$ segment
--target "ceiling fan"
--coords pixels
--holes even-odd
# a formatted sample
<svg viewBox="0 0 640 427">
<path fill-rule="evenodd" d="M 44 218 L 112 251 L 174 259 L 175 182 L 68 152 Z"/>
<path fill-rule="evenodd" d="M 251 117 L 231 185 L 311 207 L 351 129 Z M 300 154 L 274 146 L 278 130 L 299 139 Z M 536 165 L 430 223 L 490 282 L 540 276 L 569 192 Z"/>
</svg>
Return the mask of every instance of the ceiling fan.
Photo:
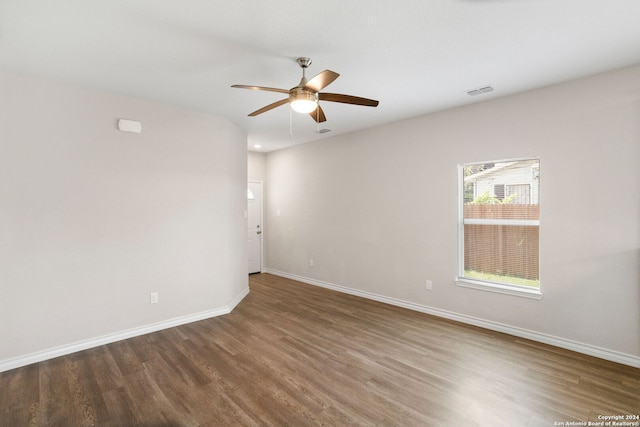
<svg viewBox="0 0 640 427">
<path fill-rule="evenodd" d="M 288 94 L 288 98 L 282 99 L 257 110 L 249 114 L 249 116 L 256 116 L 279 106 L 290 103 L 292 109 L 297 112 L 310 115 L 314 121 L 318 123 L 327 121 L 325 115 L 318 101 L 326 101 L 357 105 L 376 107 L 380 103 L 376 100 L 341 94 L 319 92 L 339 77 L 339 74 L 330 70 L 323 71 L 310 80 L 306 79 L 305 71 L 311 64 L 311 58 L 301 57 L 296 60 L 299 65 L 302 69 L 302 77 L 298 85 L 288 90 L 283 89 L 259 86 L 241 85 L 231 85 L 235 88 L 240 88 L 275 92 Z"/>
</svg>

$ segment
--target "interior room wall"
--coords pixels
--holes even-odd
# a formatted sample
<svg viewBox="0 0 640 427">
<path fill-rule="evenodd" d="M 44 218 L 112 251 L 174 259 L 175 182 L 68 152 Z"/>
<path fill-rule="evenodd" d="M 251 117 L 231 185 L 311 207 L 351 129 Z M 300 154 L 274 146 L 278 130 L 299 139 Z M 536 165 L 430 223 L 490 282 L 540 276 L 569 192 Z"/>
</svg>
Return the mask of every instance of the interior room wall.
<svg viewBox="0 0 640 427">
<path fill-rule="evenodd" d="M 266 154 L 261 152 L 247 151 L 248 177 L 248 181 L 260 181 L 264 182 L 266 178 Z"/>
<path fill-rule="evenodd" d="M 640 360 L 640 137 L 640 67 L 636 66 L 555 86 L 471 104 L 467 106 L 274 152 L 267 154 L 267 269 L 273 272 L 389 298 L 539 334 L 615 352 Z M 471 162 L 530 157 L 541 157 L 541 219 L 540 252 L 542 300 L 537 300 L 460 287 L 453 281 L 457 273 L 457 164 Z M 433 291 L 425 290 L 426 279 L 433 280 Z"/>
<path fill-rule="evenodd" d="M 35 354 L 191 316 L 211 314 L 235 304 L 248 290 L 246 259 L 246 135 L 227 119 L 146 101 L 15 74 L 0 73 L 0 292 L 0 363 Z M 119 132 L 116 127 L 118 117 L 142 122 L 141 134 Z M 150 292 L 159 292 L 159 303 L 150 305 Z"/>
</svg>

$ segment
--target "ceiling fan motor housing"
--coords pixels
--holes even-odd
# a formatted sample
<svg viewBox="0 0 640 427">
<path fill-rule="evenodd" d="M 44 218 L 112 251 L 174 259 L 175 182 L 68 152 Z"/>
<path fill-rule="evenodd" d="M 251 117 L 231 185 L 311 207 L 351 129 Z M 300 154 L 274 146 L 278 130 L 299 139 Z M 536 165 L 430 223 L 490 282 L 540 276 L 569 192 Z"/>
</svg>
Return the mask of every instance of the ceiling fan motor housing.
<svg viewBox="0 0 640 427">
<path fill-rule="evenodd" d="M 317 102 L 318 98 L 318 93 L 305 88 L 299 87 L 293 87 L 289 92 L 289 101 L 302 100 L 307 100 Z"/>
</svg>

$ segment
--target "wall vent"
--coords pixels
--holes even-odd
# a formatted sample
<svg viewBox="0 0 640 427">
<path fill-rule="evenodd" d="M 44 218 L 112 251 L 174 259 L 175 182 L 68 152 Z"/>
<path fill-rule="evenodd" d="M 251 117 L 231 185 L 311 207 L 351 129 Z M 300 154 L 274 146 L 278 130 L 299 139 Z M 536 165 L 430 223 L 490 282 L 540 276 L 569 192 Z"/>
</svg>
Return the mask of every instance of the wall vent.
<svg viewBox="0 0 640 427">
<path fill-rule="evenodd" d="M 470 90 L 466 92 L 469 96 L 475 96 L 486 93 L 494 91 L 494 89 L 492 86 L 488 85 L 480 88 Z"/>
</svg>

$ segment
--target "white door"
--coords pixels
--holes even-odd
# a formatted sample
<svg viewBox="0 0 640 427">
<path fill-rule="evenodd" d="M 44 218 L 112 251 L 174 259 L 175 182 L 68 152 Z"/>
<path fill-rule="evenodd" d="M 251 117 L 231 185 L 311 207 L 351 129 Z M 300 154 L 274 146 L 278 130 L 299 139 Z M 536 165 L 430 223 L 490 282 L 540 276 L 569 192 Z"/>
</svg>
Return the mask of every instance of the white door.
<svg viewBox="0 0 640 427">
<path fill-rule="evenodd" d="M 247 210 L 248 230 L 248 270 L 249 274 L 261 272 L 262 260 L 262 196 L 262 182 L 248 182 L 248 206 Z"/>
</svg>

